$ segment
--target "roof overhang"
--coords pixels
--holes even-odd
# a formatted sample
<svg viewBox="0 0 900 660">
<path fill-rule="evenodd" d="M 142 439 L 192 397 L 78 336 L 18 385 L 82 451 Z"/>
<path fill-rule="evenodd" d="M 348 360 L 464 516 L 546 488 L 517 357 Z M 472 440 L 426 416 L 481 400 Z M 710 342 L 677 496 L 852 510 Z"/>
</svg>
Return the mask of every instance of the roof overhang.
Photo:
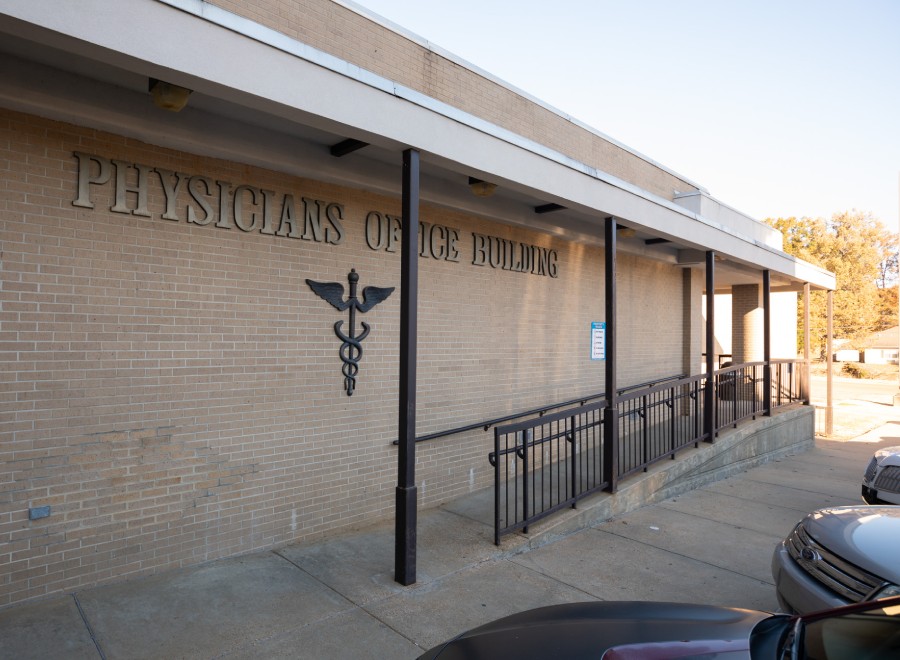
<svg viewBox="0 0 900 660">
<path fill-rule="evenodd" d="M 478 118 L 200 0 L 80 0 L 45 0 L 36 3 L 0 2 L 0 52 L 0 106 L 125 135 L 150 143 L 397 196 L 400 191 L 400 151 L 413 147 L 422 153 L 421 201 L 591 244 L 603 243 L 603 219 L 611 216 L 634 231 L 618 242 L 620 249 L 678 265 L 683 250 L 717 253 L 717 284 L 757 282 L 763 269 L 771 272 L 773 289 L 835 288 L 834 275 L 728 226 Z M 188 107 L 176 115 L 152 105 L 146 89 L 150 77 L 193 89 Z M 350 137 L 370 145 L 341 159 L 331 155 L 329 147 Z M 470 195 L 467 178 L 476 177 L 499 185 L 490 199 Z M 565 208 L 553 213 L 535 213 L 535 208 L 551 202 Z"/>
</svg>

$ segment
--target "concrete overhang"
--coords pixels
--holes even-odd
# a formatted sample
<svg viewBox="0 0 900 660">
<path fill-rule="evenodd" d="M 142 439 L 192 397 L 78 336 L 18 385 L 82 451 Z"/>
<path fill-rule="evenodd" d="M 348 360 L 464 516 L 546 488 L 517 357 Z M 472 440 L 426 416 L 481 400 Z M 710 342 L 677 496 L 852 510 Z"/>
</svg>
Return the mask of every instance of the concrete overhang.
<svg viewBox="0 0 900 660">
<path fill-rule="evenodd" d="M 397 196 L 400 186 L 400 150 L 414 148 L 422 151 L 422 201 L 496 220 L 526 226 L 588 244 L 602 244 L 604 218 L 611 216 L 634 231 L 631 238 L 619 240 L 620 249 L 678 265 L 678 250 L 714 251 L 718 256 L 717 275 L 736 283 L 756 281 L 761 270 L 770 270 L 774 288 L 795 290 L 809 282 L 814 288 L 834 289 L 834 274 L 792 257 L 767 242 L 687 207 L 683 201 L 667 200 L 504 129 L 200 0 L 101 0 L 22 2 L 0 0 L 0 51 L 6 54 L 0 66 L 0 104 L 12 109 L 119 133 L 158 145 L 222 158 Z M 154 108 L 147 94 L 147 78 L 157 78 L 194 90 L 187 109 L 176 115 Z M 328 147 L 348 136 L 372 145 L 343 159 L 330 157 Z M 465 184 L 470 175 L 498 184 L 498 194 L 488 199 L 471 197 Z M 533 207 L 554 202 L 566 210 L 538 216 Z"/>
</svg>

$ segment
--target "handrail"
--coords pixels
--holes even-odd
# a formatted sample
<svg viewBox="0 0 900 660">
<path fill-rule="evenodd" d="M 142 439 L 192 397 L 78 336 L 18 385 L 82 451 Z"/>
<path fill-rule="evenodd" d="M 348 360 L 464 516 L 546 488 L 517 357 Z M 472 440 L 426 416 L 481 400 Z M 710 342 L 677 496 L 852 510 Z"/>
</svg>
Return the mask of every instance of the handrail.
<svg viewBox="0 0 900 660">
<path fill-rule="evenodd" d="M 522 417 L 534 415 L 542 416 L 548 411 L 577 404 L 584 405 L 589 401 L 606 398 L 606 393 L 602 392 L 597 394 L 574 398 L 574 399 L 484 421 L 416 437 L 415 442 L 419 443 L 481 428 L 485 431 L 498 424 Z M 685 374 L 669 376 L 617 389 L 617 394 L 621 395 L 632 390 L 649 387 L 669 381 L 685 378 Z M 394 439 L 392 445 L 398 445 L 399 441 Z"/>
<path fill-rule="evenodd" d="M 706 373 L 693 376 L 681 376 L 676 378 L 668 379 L 664 381 L 654 381 L 642 387 L 649 388 L 644 391 L 623 396 L 619 400 L 620 403 L 642 397 L 652 395 L 667 389 L 663 384 L 672 380 L 681 380 L 685 381 L 680 385 L 688 385 L 694 382 L 706 379 Z M 636 386 L 628 389 L 638 389 Z M 620 392 L 620 395 L 624 393 Z"/>
<path fill-rule="evenodd" d="M 749 362 L 706 373 L 626 388 L 632 390 L 615 398 L 613 413 L 617 416 L 618 426 L 609 431 L 606 424 L 609 401 L 600 401 L 559 410 L 545 416 L 525 418 L 495 427 L 493 449 L 487 457 L 494 471 L 494 515 L 495 543 L 499 544 L 501 535 L 521 530 L 527 533 L 531 524 L 602 489 L 614 489 L 617 481 L 665 459 L 674 459 L 677 453 L 703 442 L 713 442 L 719 431 L 748 419 L 771 415 L 773 410 L 801 401 L 792 366 L 798 360 L 783 359 L 764 362 Z M 700 395 L 712 393 L 711 399 Z M 710 421 L 709 406 L 713 408 Z"/>
</svg>

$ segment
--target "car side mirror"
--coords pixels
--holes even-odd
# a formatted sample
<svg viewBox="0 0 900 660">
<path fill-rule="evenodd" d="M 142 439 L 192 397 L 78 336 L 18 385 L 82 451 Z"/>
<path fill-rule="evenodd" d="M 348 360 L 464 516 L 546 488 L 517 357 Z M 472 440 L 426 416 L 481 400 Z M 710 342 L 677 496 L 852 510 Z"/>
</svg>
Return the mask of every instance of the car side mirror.
<svg viewBox="0 0 900 660">
<path fill-rule="evenodd" d="M 900 658 L 900 596 L 887 599 L 860 603 L 839 609 L 802 616 L 798 618 L 791 650 L 791 658 Z"/>
</svg>

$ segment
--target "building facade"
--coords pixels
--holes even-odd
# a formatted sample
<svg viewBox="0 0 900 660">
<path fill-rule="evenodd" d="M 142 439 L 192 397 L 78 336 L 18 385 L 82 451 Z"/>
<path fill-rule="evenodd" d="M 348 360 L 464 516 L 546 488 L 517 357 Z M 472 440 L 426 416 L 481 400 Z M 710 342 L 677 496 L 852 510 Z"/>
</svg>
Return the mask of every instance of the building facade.
<svg viewBox="0 0 900 660">
<path fill-rule="evenodd" d="M 0 195 L 3 411 L 0 433 L 0 606 L 88 585 L 332 534 L 394 515 L 397 456 L 401 305 L 402 151 L 421 152 L 418 256 L 416 434 L 423 435 L 605 391 L 605 362 L 592 353 L 592 323 L 616 323 L 619 386 L 695 372 L 703 360 L 704 253 L 718 257 L 716 291 L 758 291 L 765 270 L 776 289 L 833 288 L 833 276 L 782 253 L 779 234 L 718 202 L 698 185 L 348 2 L 149 0 L 23 3 L 5 0 L 0 1 Z M 418 505 L 425 508 L 491 484 L 490 434 L 478 429 L 419 445 L 415 461 Z M 606 317 L 604 221 L 618 221 L 616 319 Z M 353 286 L 360 304 L 346 306 Z"/>
</svg>

